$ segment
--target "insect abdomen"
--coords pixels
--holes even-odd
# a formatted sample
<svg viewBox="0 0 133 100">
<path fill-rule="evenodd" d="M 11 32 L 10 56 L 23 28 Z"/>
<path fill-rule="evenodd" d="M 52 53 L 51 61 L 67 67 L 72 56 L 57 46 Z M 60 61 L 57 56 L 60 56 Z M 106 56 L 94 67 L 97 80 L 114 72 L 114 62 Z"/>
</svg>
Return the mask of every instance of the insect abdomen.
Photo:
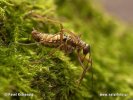
<svg viewBox="0 0 133 100">
<path fill-rule="evenodd" d="M 50 34 L 40 33 L 35 30 L 33 30 L 32 33 L 32 37 L 38 42 L 39 42 L 44 45 L 49 46 L 54 46 L 55 47 L 60 45 L 60 35 L 58 34 L 54 34 L 56 35 Z"/>
</svg>

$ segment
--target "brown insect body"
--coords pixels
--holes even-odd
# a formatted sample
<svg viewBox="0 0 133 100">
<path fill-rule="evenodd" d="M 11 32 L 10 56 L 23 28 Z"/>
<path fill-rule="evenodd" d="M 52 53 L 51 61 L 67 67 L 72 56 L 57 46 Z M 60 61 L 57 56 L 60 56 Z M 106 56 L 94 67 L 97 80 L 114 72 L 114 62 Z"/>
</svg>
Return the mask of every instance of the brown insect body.
<svg viewBox="0 0 133 100">
<path fill-rule="evenodd" d="M 67 54 L 71 53 L 76 50 L 77 52 L 78 59 L 83 69 L 83 71 L 79 79 L 78 83 L 80 84 L 87 71 L 91 68 L 89 67 L 92 67 L 92 61 L 90 57 L 90 46 L 84 42 L 77 36 L 71 32 L 70 31 L 62 30 L 59 32 L 61 34 L 54 34 L 56 35 L 43 33 L 38 32 L 35 30 L 33 30 L 32 33 L 32 37 L 38 42 L 46 46 L 54 47 L 58 47 L 61 50 L 65 51 L 65 53 L 69 53 Z M 65 31 L 71 34 L 72 35 L 65 35 L 64 33 Z M 82 63 L 85 61 L 87 61 L 87 64 L 85 65 Z M 89 54 L 89 58 L 86 58 L 86 55 Z M 82 52 L 82 54 L 79 53 Z M 88 65 L 89 64 L 91 65 Z"/>
<path fill-rule="evenodd" d="M 55 47 L 59 46 L 60 44 L 60 35 L 58 34 L 55 35 L 51 34 L 42 33 L 38 32 L 35 30 L 33 30 L 32 33 L 32 37 L 38 42 L 46 46 Z"/>
<path fill-rule="evenodd" d="M 83 54 L 87 54 L 89 51 L 89 45 L 84 42 L 83 41 L 78 39 L 75 41 L 74 40 L 72 36 L 67 35 L 63 34 L 63 42 L 64 46 L 63 44 L 60 48 L 62 50 L 66 49 L 67 54 L 68 53 L 72 53 L 75 49 L 78 49 L 78 51 L 83 50 Z M 35 30 L 33 30 L 32 33 L 32 37 L 38 42 L 39 42 L 44 45 L 52 47 L 57 47 L 61 45 L 61 40 L 60 42 L 61 38 L 60 34 L 54 34 L 56 35 L 43 33 L 38 32 Z"/>
</svg>

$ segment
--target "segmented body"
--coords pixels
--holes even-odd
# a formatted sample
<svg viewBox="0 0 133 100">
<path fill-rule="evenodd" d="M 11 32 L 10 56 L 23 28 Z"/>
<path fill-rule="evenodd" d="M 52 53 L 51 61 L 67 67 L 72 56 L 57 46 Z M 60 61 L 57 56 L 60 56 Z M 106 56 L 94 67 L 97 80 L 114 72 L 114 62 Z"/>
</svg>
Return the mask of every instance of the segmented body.
<svg viewBox="0 0 133 100">
<path fill-rule="evenodd" d="M 60 47 L 61 50 L 65 50 L 65 52 L 70 53 L 74 51 L 76 49 L 80 50 L 78 51 L 83 50 L 83 53 L 86 54 L 89 52 L 83 49 L 88 48 L 88 44 L 87 44 L 81 40 L 80 39 L 76 39 L 71 36 L 63 34 L 62 41 L 62 43 L 61 42 L 61 36 L 62 35 L 58 34 L 53 35 L 55 34 L 49 34 L 37 32 L 38 31 L 34 30 L 32 32 L 32 36 L 36 41 L 41 43 L 42 44 L 46 46 L 54 47 L 58 47 L 62 44 L 64 44 Z"/>
<path fill-rule="evenodd" d="M 32 30 L 32 37 L 38 42 L 39 42 L 44 45 L 49 46 L 56 47 L 60 45 L 60 35 L 58 34 L 54 35 L 52 34 L 41 33 L 36 31 L 35 29 L 33 32 Z"/>
<path fill-rule="evenodd" d="M 32 33 L 32 37 L 38 42 L 46 46 L 54 47 L 58 47 L 61 50 L 65 51 L 65 53 L 72 53 L 74 50 L 77 51 L 77 56 L 80 63 L 83 69 L 83 71 L 78 81 L 78 84 L 80 84 L 87 71 L 92 67 L 92 61 L 90 57 L 90 46 L 84 42 L 77 36 L 69 31 L 66 32 L 68 32 L 72 35 L 65 35 L 64 32 L 65 31 L 67 30 L 61 30 L 59 33 L 61 34 L 54 34 L 56 35 L 43 33 L 38 32 L 35 30 L 33 30 Z M 86 58 L 86 55 L 89 54 L 89 58 Z M 85 65 L 84 62 L 87 62 Z M 81 52 L 82 50 L 82 54 Z"/>
</svg>

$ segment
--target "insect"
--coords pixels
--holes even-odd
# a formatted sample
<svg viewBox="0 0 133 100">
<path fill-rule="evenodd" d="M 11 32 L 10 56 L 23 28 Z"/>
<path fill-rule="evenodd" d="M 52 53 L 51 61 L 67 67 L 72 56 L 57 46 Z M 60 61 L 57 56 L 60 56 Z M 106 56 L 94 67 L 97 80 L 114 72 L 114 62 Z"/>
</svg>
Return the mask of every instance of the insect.
<svg viewBox="0 0 133 100">
<path fill-rule="evenodd" d="M 78 58 L 78 60 L 81 65 L 83 69 L 83 72 L 82 72 L 78 81 L 78 84 L 80 84 L 84 77 L 86 73 L 92 66 L 92 61 L 90 53 L 90 45 L 89 45 L 80 39 L 81 38 L 74 33 L 68 30 L 65 30 L 61 24 L 61 29 L 58 33 L 54 34 L 51 34 L 41 33 L 34 29 L 33 30 L 31 34 L 32 34 L 33 39 L 40 43 L 46 46 L 50 46 L 56 48 L 58 48 L 66 53 L 69 53 L 67 54 L 74 52 L 75 50 Z M 87 59 L 86 55 L 90 55 L 89 56 Z M 67 34 L 64 33 L 69 33 Z M 85 62 L 87 63 L 84 63 Z"/>
</svg>

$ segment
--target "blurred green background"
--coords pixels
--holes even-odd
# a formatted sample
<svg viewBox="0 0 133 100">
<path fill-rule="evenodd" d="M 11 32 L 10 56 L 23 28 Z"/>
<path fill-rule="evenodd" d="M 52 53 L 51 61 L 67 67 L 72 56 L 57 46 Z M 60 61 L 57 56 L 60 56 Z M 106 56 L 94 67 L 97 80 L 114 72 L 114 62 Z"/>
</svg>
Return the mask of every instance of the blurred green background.
<svg viewBox="0 0 133 100">
<path fill-rule="evenodd" d="M 133 39 L 133 31 L 132 27 L 127 26 L 123 23 L 119 22 L 107 15 L 104 11 L 100 10 L 95 3 L 91 0 L 19 0 L 0 0 L 0 100 L 129 100 L 133 99 L 133 69 L 133 45 L 132 47 Z M 93 64 L 93 69 L 89 71 L 78 89 L 75 82 L 78 78 L 82 71 L 82 69 L 78 61 L 76 56 L 72 55 L 65 55 L 62 51 L 58 51 L 52 56 L 48 58 L 47 54 L 54 49 L 43 46 L 39 44 L 29 44 L 35 42 L 31 36 L 31 32 L 33 27 L 39 31 L 49 33 L 55 33 L 59 31 L 60 27 L 58 23 L 51 22 L 50 19 L 61 22 L 64 26 L 64 28 L 74 32 L 78 35 L 81 33 L 82 40 L 91 45 Z M 33 93 L 33 96 L 6 96 L 6 93 Z M 127 96 L 100 96 L 100 93 L 118 93 L 127 94 Z M 43 58 L 43 60 L 39 60 Z M 29 45 L 22 45 L 27 44 Z"/>
</svg>

